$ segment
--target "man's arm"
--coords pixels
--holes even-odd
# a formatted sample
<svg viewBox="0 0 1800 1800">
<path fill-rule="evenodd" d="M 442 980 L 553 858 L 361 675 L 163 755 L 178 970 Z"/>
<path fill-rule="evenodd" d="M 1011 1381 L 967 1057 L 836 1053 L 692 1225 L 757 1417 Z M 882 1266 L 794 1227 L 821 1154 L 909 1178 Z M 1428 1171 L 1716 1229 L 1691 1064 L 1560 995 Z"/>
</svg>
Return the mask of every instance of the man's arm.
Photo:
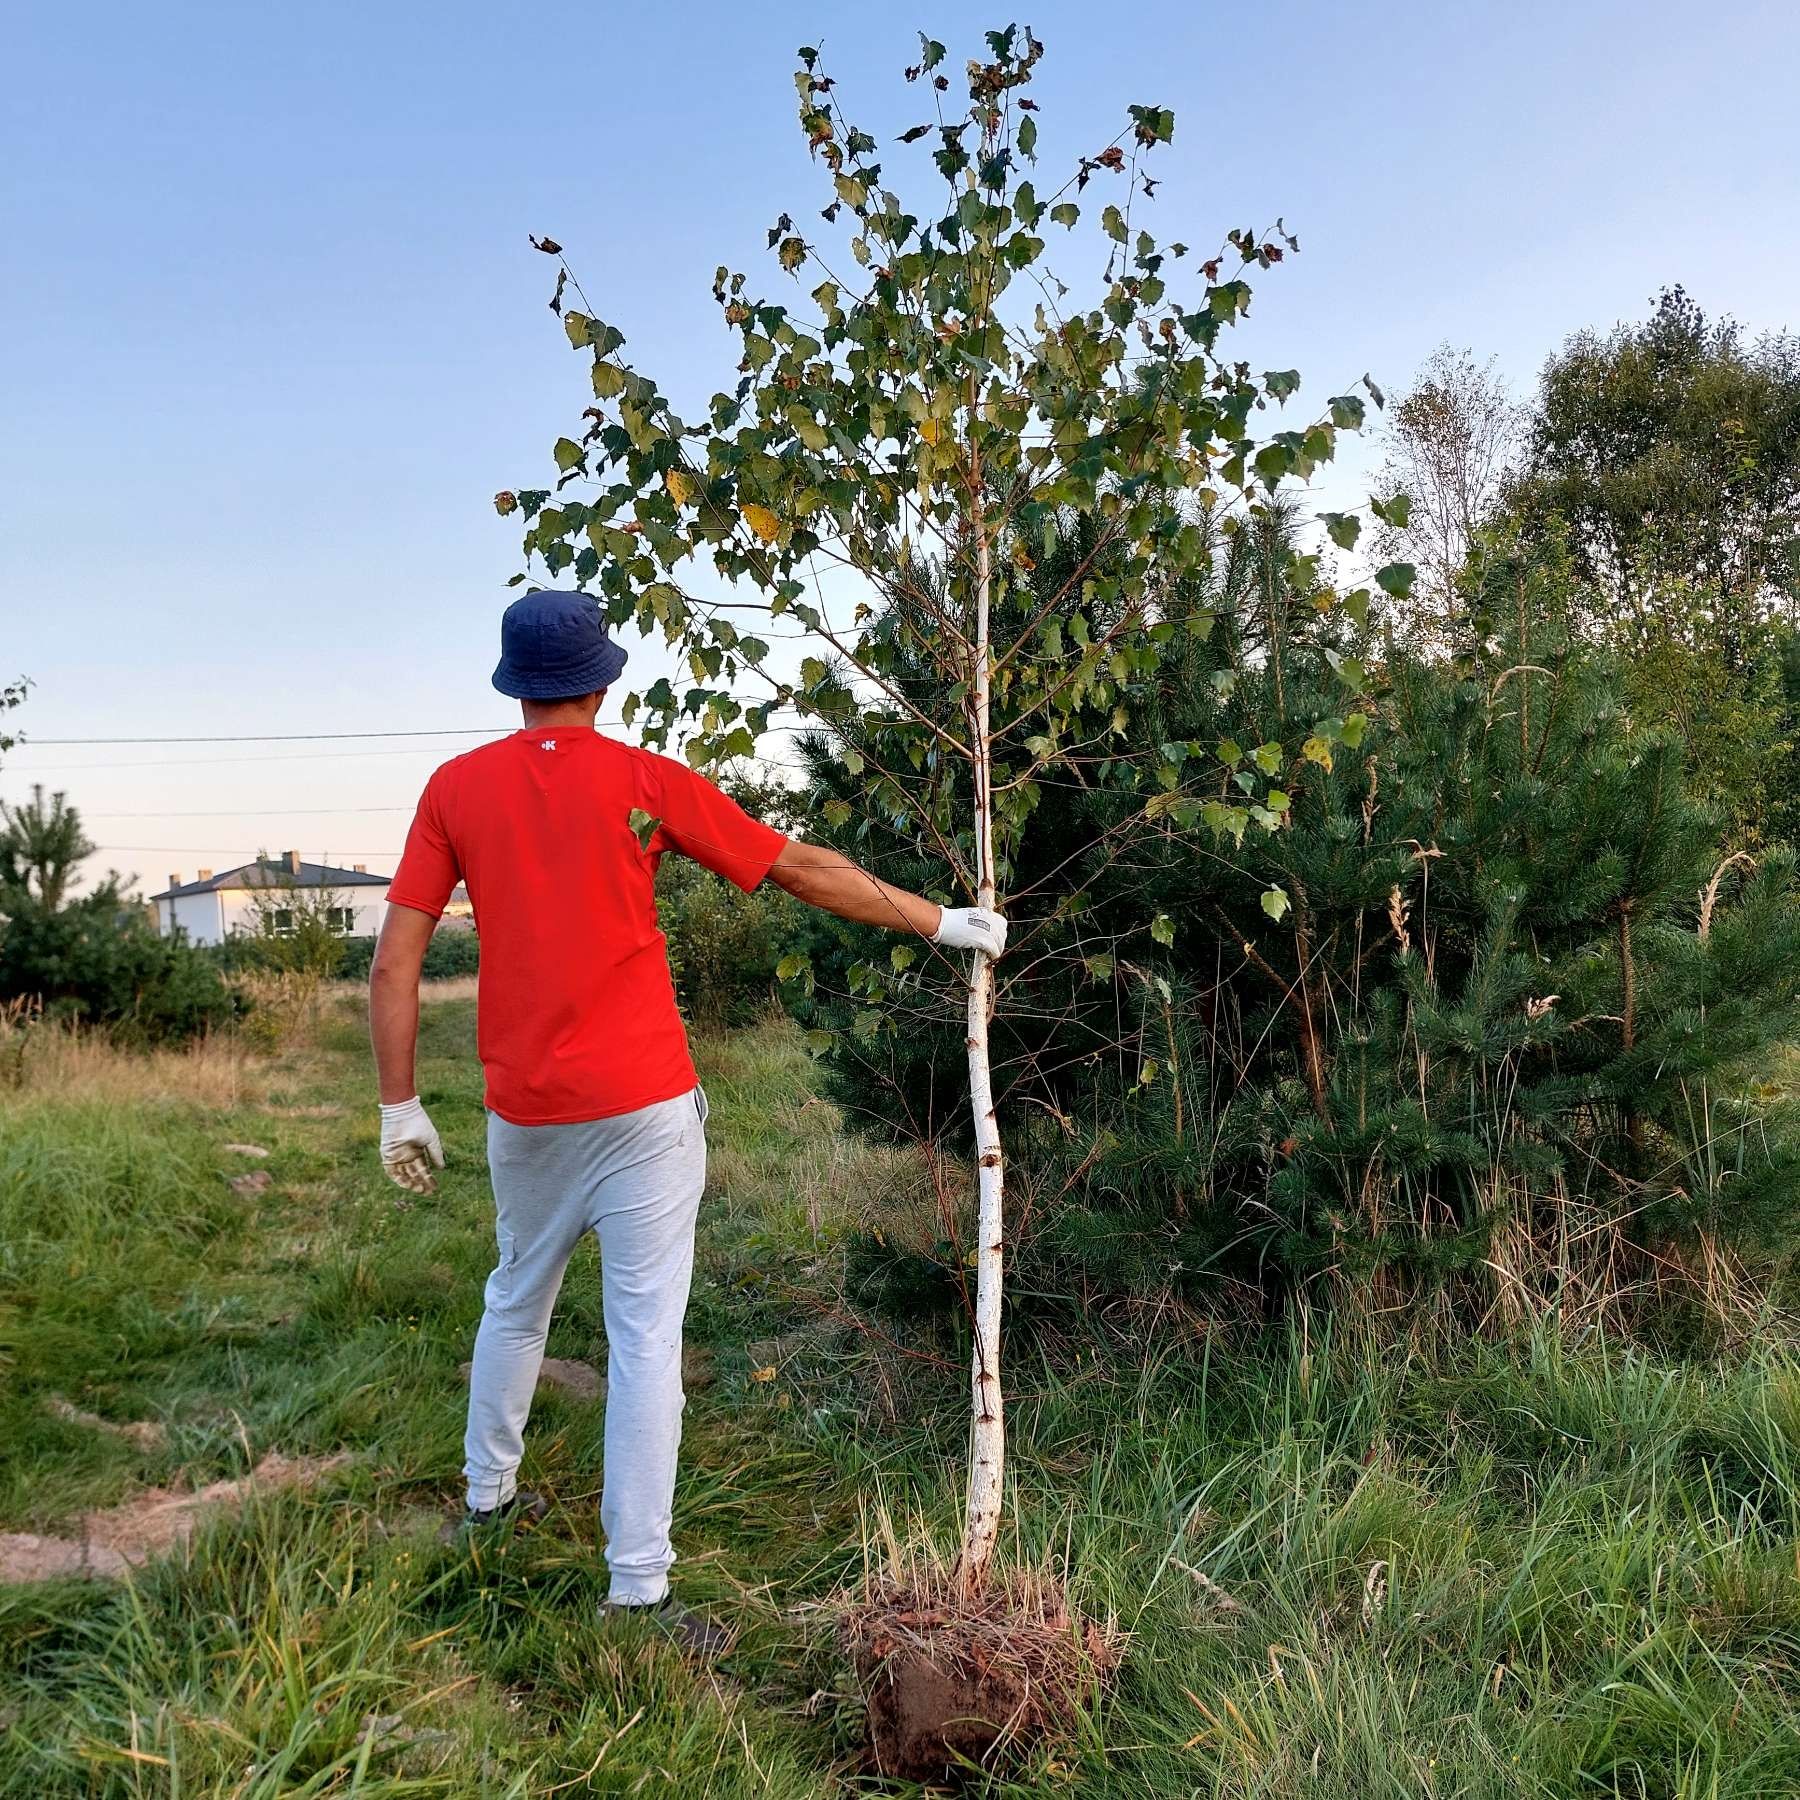
<svg viewBox="0 0 1800 1800">
<path fill-rule="evenodd" d="M 444 1158 L 438 1135 L 418 1099 L 415 1074 L 420 975 L 425 952 L 438 922 L 428 914 L 400 904 L 389 904 L 370 972 L 370 1034 L 376 1065 L 381 1115 L 381 1154 L 389 1177 L 412 1192 L 429 1193 L 435 1188 L 431 1168 L 443 1166 Z"/>
<path fill-rule="evenodd" d="M 419 983 L 423 960 L 437 922 L 427 914 L 403 905 L 389 905 L 371 964 L 369 1005 L 371 1039 L 376 1064 L 380 1101 L 389 1105 L 416 1096 L 415 1059 L 419 1004 Z"/>
<path fill-rule="evenodd" d="M 923 936 L 948 948 L 978 948 L 997 958 L 1005 950 L 1006 922 L 996 913 L 978 908 L 944 908 L 926 898 L 887 884 L 836 850 L 790 838 L 779 852 L 769 877 L 793 897 L 845 919 Z"/>
<path fill-rule="evenodd" d="M 943 909 L 934 902 L 887 884 L 834 849 L 790 838 L 779 852 L 769 878 L 795 898 L 851 921 L 932 937 L 938 929 Z"/>
</svg>

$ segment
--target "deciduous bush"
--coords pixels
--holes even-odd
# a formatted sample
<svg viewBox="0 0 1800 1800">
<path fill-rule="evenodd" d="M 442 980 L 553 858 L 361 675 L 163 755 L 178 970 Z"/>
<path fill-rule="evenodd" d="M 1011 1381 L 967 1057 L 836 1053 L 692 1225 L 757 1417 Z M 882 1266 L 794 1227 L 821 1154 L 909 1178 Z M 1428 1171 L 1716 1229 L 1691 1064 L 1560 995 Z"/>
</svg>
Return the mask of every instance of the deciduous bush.
<svg viewBox="0 0 1800 1800">
<path fill-rule="evenodd" d="M 749 894 L 683 858 L 666 858 L 657 880 L 657 910 L 682 1011 L 692 1022 L 742 1024 L 777 1001 L 777 965 L 803 940 L 810 943 L 814 929 L 803 908 L 768 883 Z"/>
</svg>

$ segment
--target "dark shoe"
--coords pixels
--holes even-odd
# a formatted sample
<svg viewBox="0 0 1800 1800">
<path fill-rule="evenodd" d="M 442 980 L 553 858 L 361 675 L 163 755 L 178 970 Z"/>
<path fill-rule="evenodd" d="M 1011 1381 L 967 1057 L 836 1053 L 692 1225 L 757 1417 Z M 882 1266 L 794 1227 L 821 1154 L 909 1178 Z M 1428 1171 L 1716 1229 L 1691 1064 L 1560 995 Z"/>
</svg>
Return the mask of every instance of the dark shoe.
<svg viewBox="0 0 1800 1800">
<path fill-rule="evenodd" d="M 484 1510 L 468 1509 L 460 1519 L 448 1521 L 440 1532 L 440 1541 L 447 1545 L 455 1543 L 475 1533 L 484 1533 L 497 1526 L 513 1529 L 532 1526 L 541 1522 L 549 1513 L 549 1502 L 541 1495 L 528 1490 L 517 1490 L 513 1496 L 493 1508 Z"/>
<path fill-rule="evenodd" d="M 603 1608 L 603 1618 L 608 1621 L 620 1619 L 642 1620 L 667 1636 L 685 1652 L 706 1659 L 718 1658 L 730 1648 L 734 1635 L 728 1628 L 689 1610 L 671 1595 L 657 1603 L 632 1605 L 607 1602 Z"/>
</svg>

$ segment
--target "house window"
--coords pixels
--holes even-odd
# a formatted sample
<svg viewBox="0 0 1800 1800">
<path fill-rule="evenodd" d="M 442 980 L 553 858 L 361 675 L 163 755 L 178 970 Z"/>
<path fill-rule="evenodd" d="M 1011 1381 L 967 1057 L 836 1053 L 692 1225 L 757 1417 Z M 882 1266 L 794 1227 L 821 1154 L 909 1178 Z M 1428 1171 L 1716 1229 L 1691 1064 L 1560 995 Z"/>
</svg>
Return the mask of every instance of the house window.
<svg viewBox="0 0 1800 1800">
<path fill-rule="evenodd" d="M 270 929 L 273 935 L 284 937 L 294 936 L 296 928 L 294 911 L 290 908 L 280 908 L 274 910 L 271 916 Z"/>
<path fill-rule="evenodd" d="M 340 935 L 350 935 L 354 928 L 354 909 L 346 905 L 328 908 L 328 924 L 331 931 Z"/>
</svg>

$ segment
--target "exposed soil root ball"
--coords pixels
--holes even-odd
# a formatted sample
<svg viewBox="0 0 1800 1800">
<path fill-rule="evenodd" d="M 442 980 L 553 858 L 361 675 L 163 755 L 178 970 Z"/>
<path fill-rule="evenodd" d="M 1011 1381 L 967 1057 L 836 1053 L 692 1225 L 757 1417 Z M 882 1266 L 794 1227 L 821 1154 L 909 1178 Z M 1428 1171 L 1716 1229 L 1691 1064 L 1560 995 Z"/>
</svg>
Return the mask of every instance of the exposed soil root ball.
<svg viewBox="0 0 1800 1800">
<path fill-rule="evenodd" d="M 1066 1730 L 1113 1670 L 1119 1657 L 1115 1633 L 1072 1616 L 1059 1586 L 1038 1578 L 996 1579 L 980 1597 L 962 1598 L 948 1582 L 941 1591 L 923 1592 L 916 1587 L 885 1587 L 847 1611 L 844 1630 L 847 1648 L 866 1698 L 870 1756 L 876 1771 L 889 1778 L 937 1780 L 973 1765 L 989 1767 Z"/>
</svg>

